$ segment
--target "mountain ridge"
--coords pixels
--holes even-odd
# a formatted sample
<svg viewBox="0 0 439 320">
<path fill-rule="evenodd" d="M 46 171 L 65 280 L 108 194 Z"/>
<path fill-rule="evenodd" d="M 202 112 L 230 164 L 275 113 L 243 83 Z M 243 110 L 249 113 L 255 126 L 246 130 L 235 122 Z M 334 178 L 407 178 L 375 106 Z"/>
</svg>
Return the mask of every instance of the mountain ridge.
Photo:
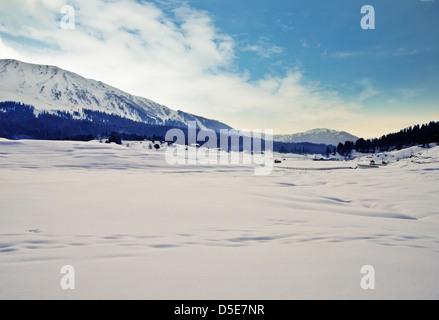
<svg viewBox="0 0 439 320">
<path fill-rule="evenodd" d="M 70 113 L 77 119 L 81 119 L 83 115 L 83 109 L 87 110 L 104 112 L 146 124 L 185 127 L 189 121 L 195 121 L 200 129 L 211 129 L 217 131 L 221 129 L 231 129 L 231 127 L 219 121 L 192 114 L 179 110 L 174 110 L 146 98 L 135 96 L 99 81 L 92 79 L 87 79 L 73 72 L 62 69 L 56 66 L 32 64 L 12 59 L 0 59 L 0 101 L 16 101 L 35 106 L 35 112 L 54 112 L 61 111 Z"/>
<path fill-rule="evenodd" d="M 316 128 L 308 131 L 292 134 L 284 134 L 274 135 L 274 141 L 283 142 L 291 142 L 300 143 L 304 142 L 313 143 L 318 143 L 337 146 L 340 143 L 344 143 L 347 141 L 355 141 L 359 139 L 359 138 L 347 132 L 343 131 L 338 131 L 325 128 Z"/>
</svg>

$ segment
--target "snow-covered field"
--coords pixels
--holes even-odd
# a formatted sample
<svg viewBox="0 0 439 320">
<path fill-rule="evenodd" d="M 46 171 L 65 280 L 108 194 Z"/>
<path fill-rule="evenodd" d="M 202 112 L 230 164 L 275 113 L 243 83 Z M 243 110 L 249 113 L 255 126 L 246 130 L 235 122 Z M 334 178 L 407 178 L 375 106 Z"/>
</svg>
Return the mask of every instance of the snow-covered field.
<svg viewBox="0 0 439 320">
<path fill-rule="evenodd" d="M 366 156 L 347 162 L 315 162 L 300 156 L 291 156 L 275 166 L 272 175 L 255 176 L 252 165 L 167 165 L 163 151 L 152 150 L 139 143 L 121 146 L 96 142 L 10 141 L 2 139 L 0 143 L 0 299 L 129 299 L 427 299 L 439 299 L 439 146 L 429 149 L 415 148 L 382 155 L 389 164 L 372 169 L 352 169 L 371 160 Z M 75 290 L 63 290 L 59 284 L 63 276 L 60 271 L 65 264 L 75 269 Z M 364 275 L 359 272 L 364 265 L 373 266 L 375 271 L 375 290 L 363 290 L 360 283 Z M 377 163 L 383 159 L 375 155 Z"/>
</svg>

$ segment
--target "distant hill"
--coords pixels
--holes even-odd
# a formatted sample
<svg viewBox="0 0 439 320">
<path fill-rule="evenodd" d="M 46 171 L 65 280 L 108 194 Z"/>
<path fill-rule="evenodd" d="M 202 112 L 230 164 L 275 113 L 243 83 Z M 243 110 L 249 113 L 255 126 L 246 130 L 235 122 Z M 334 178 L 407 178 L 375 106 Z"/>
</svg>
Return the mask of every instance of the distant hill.
<svg viewBox="0 0 439 320">
<path fill-rule="evenodd" d="M 310 130 L 305 132 L 287 135 L 274 135 L 274 141 L 282 142 L 295 143 L 308 143 L 321 144 L 332 145 L 336 146 L 340 143 L 344 143 L 347 141 L 357 141 L 359 138 L 353 135 L 343 131 L 339 131 L 321 128 Z"/>
</svg>

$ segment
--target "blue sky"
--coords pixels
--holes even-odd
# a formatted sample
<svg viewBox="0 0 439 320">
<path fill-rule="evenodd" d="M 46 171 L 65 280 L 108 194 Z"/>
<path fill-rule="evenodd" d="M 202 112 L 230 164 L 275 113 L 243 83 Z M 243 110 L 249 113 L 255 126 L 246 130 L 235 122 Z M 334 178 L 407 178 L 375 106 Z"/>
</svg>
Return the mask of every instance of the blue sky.
<svg viewBox="0 0 439 320">
<path fill-rule="evenodd" d="M 422 92 L 424 102 L 430 98 L 437 102 L 439 97 L 437 89 L 439 84 L 439 2 L 414 0 L 398 1 L 381 0 L 377 1 L 359 0 L 350 1 L 342 0 L 285 1 L 279 0 L 240 1 L 226 0 L 219 1 L 203 0 L 190 0 L 189 5 L 215 14 L 218 27 L 240 40 L 245 49 L 245 43 L 261 43 L 279 47 L 281 52 L 272 54 L 268 57 L 244 50 L 238 51 L 239 68 L 251 70 L 252 76 L 256 78 L 272 72 L 283 73 L 287 67 L 300 66 L 306 73 L 306 78 L 310 81 L 318 81 L 325 85 L 335 87 L 346 95 L 358 93 L 366 86 L 372 86 L 383 92 L 381 98 L 396 99 L 400 90 L 409 89 Z M 366 30 L 360 28 L 360 8 L 366 4 L 372 5 L 376 12 L 376 30 Z M 371 102 L 370 107 L 379 106 Z"/>
<path fill-rule="evenodd" d="M 106 1 L 102 0 L 86 1 L 37 0 L 33 1 L 5 0 L 0 5 L 0 58 L 15 58 L 37 63 L 54 64 L 85 76 L 99 80 L 174 108 L 217 119 L 240 129 L 275 129 L 275 133 L 292 133 L 320 127 L 343 130 L 365 137 L 373 137 L 414 124 L 439 119 L 439 1 L 407 0 L 403 1 L 329 0 L 269 0 Z M 60 8 L 67 3 L 75 7 L 76 19 L 75 30 L 59 30 Z M 360 12 L 363 5 L 372 5 L 375 10 L 375 30 L 363 30 L 359 24 L 363 16 Z"/>
</svg>

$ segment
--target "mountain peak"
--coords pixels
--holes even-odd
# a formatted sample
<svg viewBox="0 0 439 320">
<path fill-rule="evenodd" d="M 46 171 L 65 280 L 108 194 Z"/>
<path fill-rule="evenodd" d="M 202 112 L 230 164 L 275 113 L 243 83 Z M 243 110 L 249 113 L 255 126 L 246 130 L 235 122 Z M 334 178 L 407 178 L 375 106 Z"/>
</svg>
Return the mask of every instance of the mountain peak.
<svg viewBox="0 0 439 320">
<path fill-rule="evenodd" d="M 274 138 L 275 141 L 284 142 L 288 142 L 303 143 L 307 142 L 310 143 L 323 144 L 338 145 L 339 142 L 343 143 L 347 141 L 355 141 L 359 139 L 359 138 L 355 136 L 344 131 L 338 131 L 330 129 L 324 128 L 316 128 L 308 131 L 294 134 L 284 135 L 275 135 Z"/>
</svg>

